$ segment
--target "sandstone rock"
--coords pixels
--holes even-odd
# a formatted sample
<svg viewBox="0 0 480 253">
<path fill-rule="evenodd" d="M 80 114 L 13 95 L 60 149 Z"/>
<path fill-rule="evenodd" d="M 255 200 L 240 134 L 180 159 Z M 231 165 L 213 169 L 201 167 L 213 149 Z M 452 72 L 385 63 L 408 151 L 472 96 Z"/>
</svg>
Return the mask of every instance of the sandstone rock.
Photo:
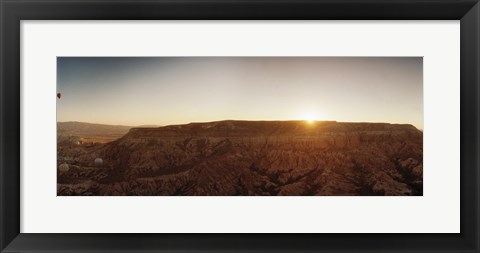
<svg viewBox="0 0 480 253">
<path fill-rule="evenodd" d="M 423 133 L 410 125 L 375 123 L 343 123 L 331 121 L 320 122 L 310 125 L 303 121 L 222 121 L 153 128 L 134 128 L 121 138 L 109 143 L 80 150 L 76 155 L 79 167 L 59 176 L 58 195 L 72 195 L 86 193 L 97 195 L 267 195 L 423 195 Z M 104 161 L 102 168 L 91 168 L 92 157 L 103 157 Z M 85 191 L 75 190 L 81 180 L 95 182 L 95 187 L 84 183 Z M 72 151 L 66 147 L 61 155 Z"/>
</svg>

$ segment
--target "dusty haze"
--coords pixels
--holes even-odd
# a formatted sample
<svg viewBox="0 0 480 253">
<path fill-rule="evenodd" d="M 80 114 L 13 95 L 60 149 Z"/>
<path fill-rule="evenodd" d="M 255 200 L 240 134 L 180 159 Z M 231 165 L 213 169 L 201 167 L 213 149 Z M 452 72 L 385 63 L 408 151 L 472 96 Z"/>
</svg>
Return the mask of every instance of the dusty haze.
<svg viewBox="0 0 480 253">
<path fill-rule="evenodd" d="M 58 57 L 57 138 L 57 195 L 64 196 L 423 196 L 423 105 L 422 58 L 416 57 L 210 57 L 94 58 Z"/>
<path fill-rule="evenodd" d="M 377 122 L 411 124 L 423 130 L 423 59 L 419 57 L 167 57 L 135 58 L 109 57 L 95 58 L 58 57 L 57 86 L 63 97 L 58 102 L 58 122 L 75 121 L 115 125 L 166 125 L 227 120 L 299 120 L 310 119 L 349 122 Z"/>
</svg>

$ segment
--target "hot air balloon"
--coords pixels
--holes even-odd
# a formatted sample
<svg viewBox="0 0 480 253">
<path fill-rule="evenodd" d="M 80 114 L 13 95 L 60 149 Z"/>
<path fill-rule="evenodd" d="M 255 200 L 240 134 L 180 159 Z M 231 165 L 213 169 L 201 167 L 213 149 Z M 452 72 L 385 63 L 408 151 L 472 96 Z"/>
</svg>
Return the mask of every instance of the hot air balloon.
<svg viewBox="0 0 480 253">
<path fill-rule="evenodd" d="M 103 164 L 103 160 L 101 158 L 97 158 L 94 160 L 95 166 L 102 166 Z"/>
<path fill-rule="evenodd" d="M 62 95 L 61 93 L 57 93 L 57 98 L 60 99 Z"/>
<path fill-rule="evenodd" d="M 59 171 L 62 172 L 68 172 L 70 168 L 69 168 L 68 164 L 64 163 L 59 166 Z"/>
</svg>

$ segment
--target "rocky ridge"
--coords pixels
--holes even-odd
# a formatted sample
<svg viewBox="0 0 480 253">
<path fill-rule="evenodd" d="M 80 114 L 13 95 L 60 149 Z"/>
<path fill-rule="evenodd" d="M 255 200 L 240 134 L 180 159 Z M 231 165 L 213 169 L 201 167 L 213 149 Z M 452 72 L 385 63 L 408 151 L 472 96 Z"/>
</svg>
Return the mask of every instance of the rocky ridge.
<svg viewBox="0 0 480 253">
<path fill-rule="evenodd" d="M 347 123 L 331 121 L 319 121 L 312 123 L 301 121 L 221 121 L 204 123 L 194 123 L 153 128 L 133 128 L 121 138 L 85 151 L 79 156 L 78 161 L 68 172 L 58 174 L 58 195 L 65 195 L 239 195 L 248 196 L 259 195 L 271 196 L 276 195 L 305 196 L 316 195 L 423 195 L 423 133 L 411 125 L 378 123 Z M 100 156 L 104 162 L 103 167 L 95 167 L 93 160 Z"/>
</svg>

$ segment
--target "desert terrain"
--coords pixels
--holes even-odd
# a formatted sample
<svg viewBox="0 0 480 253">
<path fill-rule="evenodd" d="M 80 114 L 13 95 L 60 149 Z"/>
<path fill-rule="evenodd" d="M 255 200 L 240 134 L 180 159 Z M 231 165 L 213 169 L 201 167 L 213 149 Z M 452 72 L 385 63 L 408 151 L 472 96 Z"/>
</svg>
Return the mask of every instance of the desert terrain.
<svg viewBox="0 0 480 253">
<path fill-rule="evenodd" d="M 59 144 L 63 142 L 67 144 L 72 142 L 78 144 L 88 144 L 93 145 L 99 143 L 105 143 L 110 142 L 119 138 L 126 134 L 132 127 L 130 126 L 112 125 L 94 124 L 79 122 L 58 122 L 57 125 L 57 141 Z"/>
<path fill-rule="evenodd" d="M 412 125 L 380 123 L 347 123 L 331 121 L 228 121 L 223 121 L 152 127 L 111 126 L 76 122 L 58 122 L 57 165 L 57 195 L 62 196 L 80 195 L 87 196 L 122 196 L 126 195 L 159 196 L 355 196 L 389 195 L 394 196 L 423 196 L 423 133 Z"/>
</svg>

